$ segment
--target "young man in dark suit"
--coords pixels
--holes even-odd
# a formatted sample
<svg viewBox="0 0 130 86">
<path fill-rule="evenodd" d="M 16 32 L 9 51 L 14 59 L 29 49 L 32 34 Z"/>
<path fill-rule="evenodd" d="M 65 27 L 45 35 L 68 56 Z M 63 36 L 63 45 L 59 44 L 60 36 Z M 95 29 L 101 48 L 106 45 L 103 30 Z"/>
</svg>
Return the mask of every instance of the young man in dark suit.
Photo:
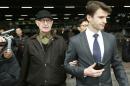
<svg viewBox="0 0 130 86">
<path fill-rule="evenodd" d="M 128 81 L 128 79 L 124 70 L 121 59 L 118 54 L 117 50 L 116 37 L 111 34 L 104 32 L 103 32 L 105 25 L 107 22 L 107 18 L 108 16 L 111 12 L 111 8 L 102 2 L 98 1 L 89 1 L 86 6 L 87 12 L 88 13 L 86 16 L 89 23 L 87 28 L 85 32 L 81 32 L 81 33 L 71 38 L 69 44 L 68 49 L 66 53 L 65 63 L 64 64 L 67 71 L 69 73 L 75 76 L 76 76 L 77 84 L 76 86 L 112 86 L 111 71 L 111 67 L 112 67 L 117 80 L 119 84 L 119 86 L 129 86 Z M 78 61 L 78 65 L 73 66 L 69 64 L 72 60 L 74 60 L 77 59 Z M 97 66 L 95 66 L 99 63 L 104 64 L 97 68 Z"/>
</svg>

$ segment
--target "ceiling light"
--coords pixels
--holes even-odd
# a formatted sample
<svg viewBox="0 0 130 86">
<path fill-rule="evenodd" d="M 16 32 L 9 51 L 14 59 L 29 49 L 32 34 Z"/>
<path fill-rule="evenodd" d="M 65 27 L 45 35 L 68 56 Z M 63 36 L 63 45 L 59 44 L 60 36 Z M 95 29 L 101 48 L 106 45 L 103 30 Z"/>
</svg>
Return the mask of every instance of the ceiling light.
<svg viewBox="0 0 130 86">
<path fill-rule="evenodd" d="M 65 20 L 66 18 L 66 20 L 70 18 L 68 17 L 64 17 Z"/>
<path fill-rule="evenodd" d="M 75 8 L 75 6 L 65 6 L 65 8 Z"/>
<path fill-rule="evenodd" d="M 130 6 L 123 6 L 126 7 L 130 7 Z"/>
<path fill-rule="evenodd" d="M 27 15 L 21 15 L 21 16 L 25 17 L 23 16 L 29 16 Z"/>
<path fill-rule="evenodd" d="M 106 18 L 111 18 L 109 16 Z"/>
<path fill-rule="evenodd" d="M 60 19 L 58 18 L 52 18 L 55 19 Z"/>
<path fill-rule="evenodd" d="M 86 15 L 84 14 L 76 14 L 79 15 Z"/>
<path fill-rule="evenodd" d="M 30 18 L 30 20 L 35 20 L 35 18 Z"/>
<path fill-rule="evenodd" d="M 72 14 L 64 14 L 64 16 L 70 16 Z"/>
<path fill-rule="evenodd" d="M 20 18 L 17 20 L 24 20 L 24 18 Z"/>
<path fill-rule="evenodd" d="M 29 6 L 25 7 L 24 6 L 20 8 L 29 8 L 29 9 L 33 7 L 27 7 Z"/>
<path fill-rule="evenodd" d="M 53 14 L 50 16 L 57 16 L 57 14 Z"/>
<path fill-rule="evenodd" d="M 54 8 L 54 6 L 44 6 L 44 8 Z"/>
<path fill-rule="evenodd" d="M 5 19 L 9 21 L 13 19 Z"/>
<path fill-rule="evenodd" d="M 12 17 L 14 15 L 5 15 L 5 17 Z"/>
<path fill-rule="evenodd" d="M 3 7 L 5 6 L 1 7 L 0 8 L 10 8 L 7 6 Z"/>
<path fill-rule="evenodd" d="M 112 7 L 112 8 L 116 6 L 110 6 L 108 7 Z"/>
</svg>

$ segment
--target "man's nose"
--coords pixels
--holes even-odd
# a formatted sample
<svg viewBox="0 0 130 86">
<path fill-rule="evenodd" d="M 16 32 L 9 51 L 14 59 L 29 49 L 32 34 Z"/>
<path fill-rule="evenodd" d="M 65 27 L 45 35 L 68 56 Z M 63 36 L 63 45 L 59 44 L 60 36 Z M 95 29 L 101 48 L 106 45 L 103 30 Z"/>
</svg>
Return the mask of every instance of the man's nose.
<svg viewBox="0 0 130 86">
<path fill-rule="evenodd" d="M 44 21 L 45 24 L 47 24 L 47 21 Z"/>
</svg>

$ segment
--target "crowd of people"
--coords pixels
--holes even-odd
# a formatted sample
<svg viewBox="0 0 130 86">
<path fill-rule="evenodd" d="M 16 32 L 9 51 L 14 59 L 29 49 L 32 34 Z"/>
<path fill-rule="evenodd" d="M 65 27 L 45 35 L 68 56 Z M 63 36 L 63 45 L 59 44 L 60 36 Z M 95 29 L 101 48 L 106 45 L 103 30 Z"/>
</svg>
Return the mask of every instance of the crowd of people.
<svg viewBox="0 0 130 86">
<path fill-rule="evenodd" d="M 77 31 L 73 32 L 70 28 L 66 33 L 64 29 L 60 33 L 52 29 L 54 22 L 53 18 L 50 12 L 46 10 L 41 10 L 36 13 L 35 18 L 35 23 L 37 27 L 39 32 L 30 37 L 25 35 L 20 27 L 16 27 L 15 32 L 15 36 L 12 40 L 12 46 L 10 51 L 8 51 L 7 46 L 8 44 L 3 34 L 0 37 L 0 86 L 66 86 L 66 82 L 67 74 L 73 75 L 71 77 L 76 79 L 76 86 L 112 86 L 111 72 L 111 68 L 113 68 L 116 78 L 120 86 L 129 86 L 129 84 L 127 76 L 123 66 L 121 57 L 119 57 L 115 36 L 109 33 L 103 32 L 106 22 L 107 24 L 107 18 L 109 14 L 110 14 L 112 10 L 109 6 L 102 2 L 98 1 L 89 1 L 86 6 L 87 13 L 85 18 L 79 20 Z M 2 28 L 0 30 L 2 32 L 6 31 Z M 8 36 L 8 34 L 5 35 Z"/>
</svg>

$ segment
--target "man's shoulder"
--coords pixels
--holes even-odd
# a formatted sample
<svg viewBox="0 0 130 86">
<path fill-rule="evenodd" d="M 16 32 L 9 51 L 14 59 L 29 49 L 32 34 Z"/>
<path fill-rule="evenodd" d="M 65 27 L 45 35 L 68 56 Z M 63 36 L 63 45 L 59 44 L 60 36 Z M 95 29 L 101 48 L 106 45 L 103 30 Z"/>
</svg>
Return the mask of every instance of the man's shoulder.
<svg viewBox="0 0 130 86">
<path fill-rule="evenodd" d="M 115 37 L 112 33 L 104 32 L 102 32 L 102 34 L 107 36 L 114 37 Z"/>
<path fill-rule="evenodd" d="M 102 32 L 102 34 L 105 39 L 112 40 L 116 40 L 116 38 L 114 34 L 106 32 Z"/>
<path fill-rule="evenodd" d="M 82 32 L 76 35 L 71 37 L 70 39 L 73 39 L 71 40 L 76 39 L 76 40 L 81 39 L 79 38 L 85 34 L 86 33 Z"/>
</svg>

